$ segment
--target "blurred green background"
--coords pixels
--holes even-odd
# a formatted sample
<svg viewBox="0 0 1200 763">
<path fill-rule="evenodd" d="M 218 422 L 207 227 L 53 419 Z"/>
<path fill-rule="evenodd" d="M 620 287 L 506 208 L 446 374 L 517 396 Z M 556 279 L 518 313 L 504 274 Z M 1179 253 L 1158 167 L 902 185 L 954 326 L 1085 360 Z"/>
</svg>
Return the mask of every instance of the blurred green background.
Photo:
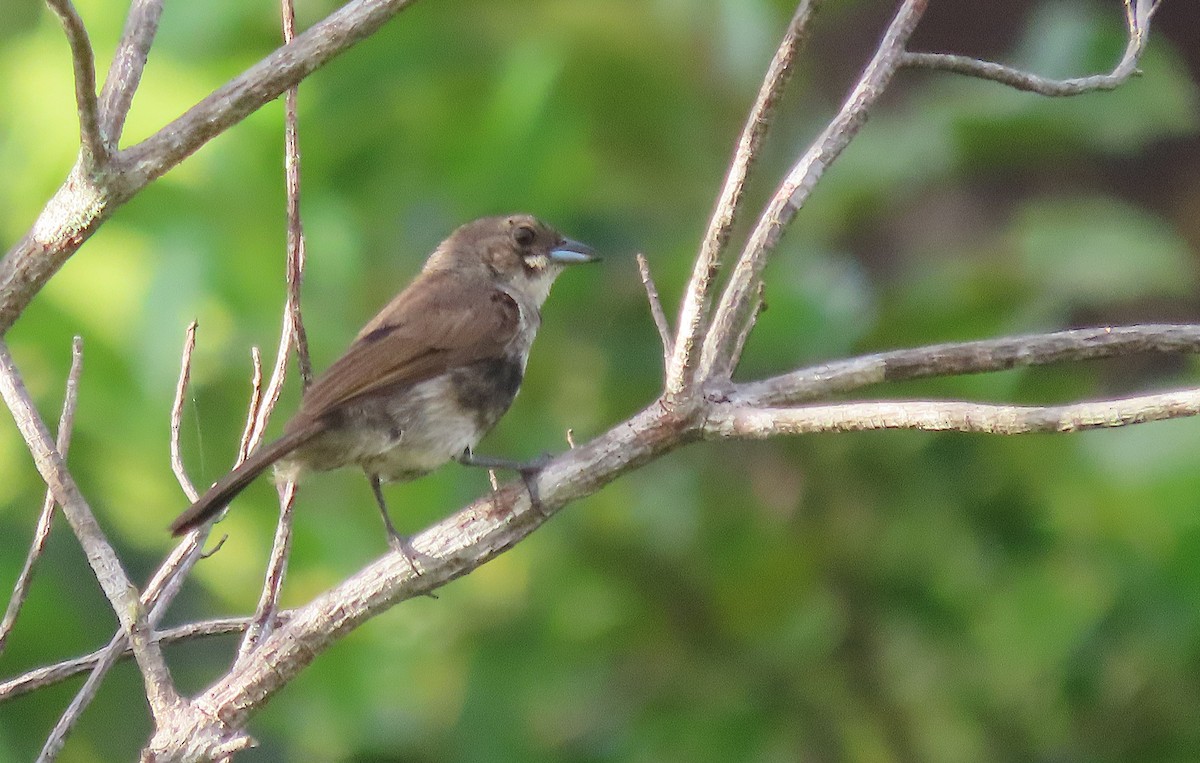
<svg viewBox="0 0 1200 763">
<path fill-rule="evenodd" d="M 573 505 L 522 545 L 429 599 L 407 602 L 350 635 L 275 699 L 250 727 L 263 746 L 238 761 L 1184 761 L 1200 759 L 1200 421 L 1187 420 L 1080 435 L 1010 438 L 918 433 L 873 433 L 689 446 Z M 646 252 L 672 317 L 745 112 L 793 7 L 779 0 L 465 1 L 424 0 L 301 85 L 304 215 L 310 258 L 303 303 L 317 367 L 326 366 L 454 225 L 480 215 L 530 210 L 604 253 L 603 266 L 570 272 L 556 286 L 518 403 L 480 450 L 521 458 L 596 436 L 655 398 L 662 358 L 631 255 Z M 1102 323 L 1196 320 L 1200 209 L 1200 6 L 1164 2 L 1141 76 L 1116 92 L 1055 101 L 943 74 L 905 72 L 786 235 L 768 277 L 768 305 L 739 374 L 744 379 L 874 350 Z M 56 419 L 72 334 L 83 334 L 86 354 L 70 465 L 133 574 L 142 581 L 171 546 L 164 526 L 185 504 L 167 462 L 168 413 L 186 323 L 201 322 L 183 442 L 194 481 L 214 481 L 229 465 L 243 417 L 252 344 L 272 354 L 280 320 L 284 242 L 281 103 L 273 103 L 217 139 L 122 208 L 61 271 L 8 336 L 14 355 L 47 419 Z M 0 246 L 17 241 L 71 166 L 78 144 L 68 50 L 55 18 L 36 0 L 0 0 Z M 989 56 L 1061 77 L 1107 70 L 1125 43 L 1117 0 L 933 4 L 913 47 Z M 141 139 L 276 46 L 278 20 L 272 3 L 168 3 L 124 143 Z M 790 161 L 830 116 L 879 37 L 893 3 L 843 0 L 821 14 L 750 191 L 744 230 Z M 61 521 L 0 668 L 2 677 L 98 647 L 116 622 Z M 285 605 L 302 603 L 386 551 L 365 480 L 348 472 L 314 477 L 301 494 Z M 1034 403 L 1067 401 L 1196 383 L 1195 359 L 1154 357 L 906 384 L 864 394 Z M 265 480 L 252 487 L 219 530 L 231 536 L 219 554 L 200 564 L 168 623 L 252 610 L 274 523 L 272 491 Z M 72 762 L 130 760 L 150 732 L 139 678 L 128 663 L 115 670 L 60 759 Z M 43 490 L 13 426 L 0 421 L 0 589 L 16 579 Z M 388 493 L 401 527 L 417 530 L 487 490 L 485 474 L 452 466 Z M 30 761 L 82 679 L 0 705 L 0 761 Z M 197 692 L 229 664 L 233 638 L 177 645 L 168 654 L 181 686 Z M 104 68 L 122 28 L 125 2 L 78 0 Z M 301 27 L 323 17 L 334 3 L 300 0 Z M 294 377 L 280 410 L 296 405 Z"/>
</svg>

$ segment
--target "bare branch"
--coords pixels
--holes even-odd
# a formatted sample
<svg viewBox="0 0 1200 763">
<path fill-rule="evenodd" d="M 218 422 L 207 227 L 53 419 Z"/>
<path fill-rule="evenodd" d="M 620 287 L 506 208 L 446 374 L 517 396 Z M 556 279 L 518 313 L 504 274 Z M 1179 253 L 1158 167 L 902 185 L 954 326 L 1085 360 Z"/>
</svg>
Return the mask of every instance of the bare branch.
<svg viewBox="0 0 1200 763">
<path fill-rule="evenodd" d="M 252 452 L 264 439 L 267 425 L 277 403 L 286 377 L 289 352 L 293 342 L 293 325 L 290 313 L 285 309 L 275 362 L 255 415 L 255 420 L 249 443 L 248 452 Z"/>
<path fill-rule="evenodd" d="M 673 340 L 664 310 L 646 258 L 643 253 L 637 253 L 636 258 L 642 282 L 646 291 L 652 317 L 659 333 L 664 352 L 664 363 L 665 369 L 669 369 L 673 352 Z"/>
<path fill-rule="evenodd" d="M 295 497 L 295 483 L 287 482 L 279 486 L 280 514 L 259 602 L 254 616 L 239 647 L 237 661 L 241 662 L 252 656 L 259 643 L 271 633 L 275 626 L 279 598 L 286 573 L 292 538 L 292 525 Z"/>
<path fill-rule="evenodd" d="M 1047 78 L 1000 64 L 951 54 L 905 52 L 902 58 L 902 66 L 938 70 L 994 81 L 1019 90 L 1054 97 L 1064 97 L 1117 88 L 1138 71 L 1137 66 L 1147 44 L 1151 18 L 1159 3 L 1149 0 L 1125 0 L 1125 14 L 1129 36 L 1122 58 L 1110 73 L 1058 80 Z"/>
<path fill-rule="evenodd" d="M 306 333 L 302 319 L 300 295 L 306 259 L 306 246 L 300 210 L 300 158 L 297 111 L 298 85 L 293 85 L 286 91 L 285 106 L 285 179 L 287 202 L 287 309 L 291 323 L 294 343 L 304 388 L 312 383 L 313 374 Z M 285 43 L 291 42 L 295 35 L 295 20 L 292 0 L 281 0 L 281 12 L 283 24 L 283 38 Z"/>
<path fill-rule="evenodd" d="M 181 358 L 181 367 L 170 418 L 170 450 L 172 469 L 181 488 L 189 500 L 193 502 L 198 498 L 199 494 L 186 472 L 186 468 L 183 462 L 180 445 L 180 435 L 182 415 L 190 376 L 191 358 L 195 347 L 197 322 L 193 320 L 186 329 L 184 345 Z"/>
<path fill-rule="evenodd" d="M 122 37 L 112 61 L 100 95 L 99 104 L 102 131 L 113 150 L 118 149 L 126 118 L 148 57 L 149 51 L 157 31 L 164 0 L 132 0 Z"/>
<path fill-rule="evenodd" d="M 733 357 L 740 358 L 751 333 L 756 324 L 758 317 L 766 310 L 765 293 L 765 282 L 759 281 L 752 303 L 749 317 L 740 330 L 731 350 Z"/>
<path fill-rule="evenodd" d="M 807 406 L 792 408 L 752 408 L 728 404 L 717 404 L 708 416 L 703 430 L 708 439 L 734 438 L 761 439 L 777 435 L 888 429 L 911 429 L 929 431 L 954 431 L 1010 435 L 1032 433 L 1066 433 L 1193 416 L 1200 414 L 1200 388 L 1180 391 L 1057 406 L 1013 406 L 954 401 L 879 401 Z"/>
<path fill-rule="evenodd" d="M 44 284 L 115 209 L 221 132 L 233 126 L 334 57 L 374 33 L 393 16 L 413 4 L 414 0 L 352 0 L 226 84 L 143 142 L 113 155 L 105 175 L 93 178 L 79 163 L 44 208 L 29 232 L 0 260 L 0 336 L 4 335 Z M 148 24 L 154 8 L 146 4 L 135 50 L 147 48 L 152 37 Z"/>
<path fill-rule="evenodd" d="M 292 86 L 286 93 L 285 124 L 285 182 L 287 201 L 287 250 L 285 324 L 284 336 L 291 334 L 305 388 L 312 382 L 312 369 L 300 306 L 300 290 L 304 273 L 306 250 L 299 204 L 300 182 L 300 156 L 298 140 L 297 100 L 297 86 Z M 272 632 L 291 547 L 293 514 L 295 498 L 295 483 L 287 482 L 279 485 L 280 512 L 275 536 L 256 613 L 239 647 L 238 662 L 248 659 L 260 641 Z M 284 43 L 291 41 L 296 33 L 293 0 L 280 0 Z M 276 369 L 282 379 L 282 368 L 286 361 L 286 353 L 281 353 Z M 273 373 L 272 385 L 276 377 Z"/>
<path fill-rule="evenodd" d="M 133 585 L 54 446 L 47 429 L 37 412 L 14 364 L 6 344 L 0 339 L 0 392 L 13 416 L 39 471 L 59 504 L 80 543 L 102 589 L 109 600 L 125 632 L 129 635 L 144 681 L 154 717 L 158 720 L 176 708 L 180 702 L 161 652 L 150 640 L 147 618 Z"/>
<path fill-rule="evenodd" d="M 1200 325 L 1149 324 L 1120 327 L 1077 329 L 1038 335 L 1025 335 L 972 342 L 935 345 L 887 352 L 823 364 L 764 380 L 735 385 L 732 397 L 740 404 L 763 407 L 814 400 L 888 381 L 966 374 L 1143 353 L 1200 353 Z"/>
<path fill-rule="evenodd" d="M 0 625 L 0 655 L 4 650 L 9 636 L 27 596 L 34 568 L 43 550 L 51 528 L 56 504 L 52 493 L 47 490 L 32 542 L 23 567 L 14 586 L 14 591 Z M 65 458 L 69 449 L 78 395 L 79 380 L 82 368 L 82 338 L 76 335 L 72 344 L 72 359 L 66 382 L 66 389 L 58 426 L 56 444 L 57 451 Z"/>
<path fill-rule="evenodd" d="M 346 49 L 371 35 L 396 14 L 413 4 L 416 0 L 351 0 L 317 24 L 302 33 L 220 88 L 143 142 L 122 152 L 128 162 L 127 170 L 141 186 L 169 170 L 209 140 L 243 119 Z"/>
<path fill-rule="evenodd" d="M 252 450 L 253 438 L 258 411 L 262 401 L 262 382 L 263 376 L 261 354 L 260 349 L 256 346 L 251 348 L 252 364 L 251 397 L 248 405 L 247 418 L 235 461 L 235 466 L 244 461 Z"/>
<path fill-rule="evenodd" d="M 97 100 L 94 53 L 85 26 L 71 0 L 47 0 L 47 4 L 59 18 L 71 48 L 74 70 L 76 105 L 80 126 L 81 156 L 86 167 L 92 169 L 105 166 L 110 161 L 110 151 L 101 133 Z"/>
<path fill-rule="evenodd" d="M 674 344 L 665 387 L 670 398 L 691 387 L 696 362 L 695 349 L 707 327 L 711 308 L 711 287 L 720 267 L 721 259 L 740 205 L 747 178 L 772 119 L 775 107 L 791 74 L 794 59 L 806 38 L 809 24 L 822 0 L 801 0 L 767 71 L 740 137 L 736 150 L 705 235 L 681 308 L 678 342 Z"/>
<path fill-rule="evenodd" d="M 901 63 L 904 47 L 925 10 L 928 0 L 905 0 L 890 24 L 875 54 L 839 112 L 809 149 L 791 170 L 767 206 L 752 232 L 723 293 L 705 340 L 698 368 L 699 377 L 705 381 L 729 379 L 739 360 L 732 351 L 739 335 L 753 311 L 753 298 L 768 260 L 784 230 L 807 199 L 827 168 L 840 154 L 862 127 L 870 110 L 885 89 Z"/>
<path fill-rule="evenodd" d="M 58 721 L 44 745 L 39 760 L 51 761 L 55 758 L 83 713 L 95 698 L 104 679 L 111 668 L 125 655 L 130 652 L 129 640 L 124 629 L 114 634 L 107 646 L 97 652 L 88 677 Z M 200 551 L 209 529 L 202 528 L 177 545 L 153 576 L 140 597 L 140 604 L 149 609 L 148 626 L 152 633 L 171 602 L 178 593 L 187 574 L 201 556 Z M 155 722 L 162 723 L 161 716 Z"/>
<path fill-rule="evenodd" d="M 518 482 L 500 488 L 415 536 L 411 545 L 428 561 L 418 578 L 402 556 L 388 554 L 294 612 L 294 618 L 260 641 L 254 659 L 242 662 L 192 703 L 190 723 L 201 729 L 219 724 L 223 729 L 240 729 L 275 693 L 343 634 L 402 600 L 429 593 L 450 580 L 466 574 L 523 539 L 567 502 L 592 493 L 617 477 L 700 437 L 756 437 L 769 425 L 779 433 L 855 427 L 962 428 L 972 431 L 1067 431 L 1100 426 L 1119 426 L 1200 412 L 1200 390 L 1047 408 L 1026 408 L 960 403 L 860 403 L 784 409 L 754 409 L 747 405 L 742 385 L 723 401 L 704 401 L 695 413 L 658 401 L 596 439 L 558 455 L 532 480 L 541 508 L 530 507 L 527 488 Z M 1041 350 L 1040 358 L 1096 357 L 1116 353 L 1115 345 L 1193 352 L 1200 334 L 1200 326 L 1092 330 L 1026 338 Z M 946 346 L 930 354 L 970 367 L 973 352 L 976 366 L 1011 367 L 1015 340 L 1002 340 L 990 348 Z M 887 359 L 895 377 L 927 373 L 915 351 Z M 166 734 L 152 741 L 150 751 L 170 743 Z"/>
<path fill-rule="evenodd" d="M 0 683 L 0 703 L 61 682 L 81 673 L 94 670 L 107 653 L 108 646 L 89 654 L 33 670 Z M 230 617 L 193 623 L 153 633 L 153 640 L 160 644 L 167 644 L 198 638 L 239 633 L 245 630 L 249 622 L 249 617 Z M 127 659 L 134 654 L 126 641 L 118 655 L 119 659 Z M 292 614 L 289 610 L 278 613 L 279 621 L 285 621 Z"/>
</svg>

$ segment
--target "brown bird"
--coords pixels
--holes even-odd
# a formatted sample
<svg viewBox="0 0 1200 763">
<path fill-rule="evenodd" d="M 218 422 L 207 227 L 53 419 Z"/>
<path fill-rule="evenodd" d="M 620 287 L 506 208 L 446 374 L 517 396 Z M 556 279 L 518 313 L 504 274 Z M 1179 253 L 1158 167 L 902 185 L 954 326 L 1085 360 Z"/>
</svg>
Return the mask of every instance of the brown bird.
<svg viewBox="0 0 1200 763">
<path fill-rule="evenodd" d="M 430 256 L 419 275 L 362 329 L 347 351 L 312 383 L 280 437 L 255 451 L 247 460 L 224 476 L 169 526 L 173 535 L 181 535 L 215 516 L 258 475 L 275 463 L 277 479 L 294 480 L 308 472 L 358 465 L 367 474 L 394 549 L 406 553 L 407 542 L 392 525 L 380 487 L 382 481 L 407 481 L 423 475 L 454 459 L 466 464 L 520 470 L 526 478 L 531 465 L 473 456 L 472 450 L 512 404 L 522 380 L 530 348 L 540 323 L 540 310 L 556 278 L 566 265 L 595 261 L 591 248 L 566 238 L 530 215 L 483 218 L 457 228 Z"/>
</svg>

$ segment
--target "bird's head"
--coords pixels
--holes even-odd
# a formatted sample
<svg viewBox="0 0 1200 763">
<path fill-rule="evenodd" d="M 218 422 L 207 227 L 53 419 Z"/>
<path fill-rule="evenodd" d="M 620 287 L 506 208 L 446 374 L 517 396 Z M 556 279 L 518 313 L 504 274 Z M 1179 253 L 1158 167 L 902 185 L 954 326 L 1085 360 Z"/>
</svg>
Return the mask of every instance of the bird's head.
<svg viewBox="0 0 1200 763">
<path fill-rule="evenodd" d="M 454 231 L 429 258 L 424 271 L 451 270 L 487 278 L 500 286 L 519 290 L 539 307 L 544 302 L 555 278 L 568 265 L 592 262 L 598 259 L 589 246 L 566 238 L 553 228 L 530 215 L 516 214 L 507 216 L 482 218 L 466 224 Z"/>
</svg>

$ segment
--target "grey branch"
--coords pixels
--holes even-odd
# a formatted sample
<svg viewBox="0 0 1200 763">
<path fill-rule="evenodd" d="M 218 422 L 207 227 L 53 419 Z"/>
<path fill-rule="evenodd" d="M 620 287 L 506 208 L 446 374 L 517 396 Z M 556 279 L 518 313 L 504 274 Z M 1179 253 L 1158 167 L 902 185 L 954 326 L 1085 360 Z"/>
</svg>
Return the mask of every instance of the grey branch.
<svg viewBox="0 0 1200 763">
<path fill-rule="evenodd" d="M 1031 81 L 984 62 L 904 50 L 928 0 L 904 0 L 865 72 L 839 113 L 789 172 L 757 222 L 714 310 L 713 288 L 748 175 L 818 1 L 801 0 L 751 110 L 702 244 L 682 306 L 676 339 L 664 341 L 669 357 L 663 395 L 644 410 L 590 442 L 575 446 L 548 463 L 533 480 L 540 507 L 532 509 L 524 484 L 510 483 L 420 533 L 411 542 L 428 562 L 419 578 L 404 558 L 390 553 L 284 618 L 271 618 L 272 602 L 262 609 L 252 658 L 239 659 L 227 674 L 189 703 L 177 698 L 153 628 L 199 555 L 207 532 L 193 533 L 173 551 L 140 598 L 124 573 L 27 396 L 4 343 L 0 340 L 0 386 L 40 470 L 82 543 L 123 627 L 89 664 L 93 674 L 59 725 L 69 729 L 108 668 L 125 653 L 128 642 L 142 672 L 157 727 L 143 757 L 160 761 L 213 759 L 253 744 L 243 726 L 272 696 L 348 631 L 391 606 L 462 576 L 521 541 L 563 506 L 662 455 L 698 439 L 760 437 L 811 431 L 900 428 L 999 432 L 1068 431 L 1195 415 L 1200 411 L 1200 389 L 1056 406 L 1024 407 L 957 401 L 875 401 L 810 405 L 800 404 L 893 379 L 977 372 L 1137 352 L 1198 352 L 1200 326 L 1151 326 L 1097 329 L 896 351 L 831 363 L 756 382 L 735 384 L 730 380 L 762 300 L 762 270 L 786 228 L 828 166 L 852 140 L 899 66 L 926 66 L 994 79 L 1016 87 Z M 116 208 L 207 142 L 385 23 L 413 0 L 353 0 L 240 75 L 140 144 L 112 154 L 103 166 L 88 159 L 88 150 L 114 151 L 159 21 L 161 1 L 134 0 L 126 29 L 97 107 L 93 65 L 89 87 L 77 43 L 87 37 L 68 0 L 49 0 L 64 19 L 76 63 L 82 142 L 81 158 L 26 236 L 0 261 L 0 338 L 62 264 Z M 289 294 L 274 372 L 263 391 L 260 365 L 243 454 L 260 440 L 282 381 L 289 347 L 303 345 L 298 310 L 303 251 L 298 216 L 290 227 Z M 1127 4 L 1131 43 L 1113 76 L 1129 77 L 1144 46 L 1154 3 Z M 0 700 L 44 680 L 45 676 L 0 684 Z M 289 167 L 289 200 L 298 199 L 298 178 Z M 282 576 L 269 576 L 264 597 L 273 598 Z M 1120 82 L 1087 78 L 1096 89 Z M 646 273 L 651 310 L 657 299 Z M 64 737 L 56 731 L 46 749 Z"/>
<path fill-rule="evenodd" d="M 9 636 L 27 596 L 34 568 L 44 549 L 52 524 L 56 504 L 52 492 L 47 489 L 28 554 L 14 587 L 13 593 L 0 624 L 0 655 L 4 650 Z M 57 431 L 56 448 L 65 459 L 69 449 L 78 395 L 79 378 L 82 370 L 82 339 L 76 335 L 72 344 L 72 359 L 67 378 L 65 395 Z"/>
<path fill-rule="evenodd" d="M 1125 0 L 1126 22 L 1128 34 L 1128 41 L 1122 57 L 1110 73 L 1058 80 L 1051 79 L 1000 64 L 959 55 L 909 52 L 904 54 L 902 64 L 907 67 L 940 70 L 993 81 L 1020 90 L 1053 97 L 1064 97 L 1117 88 L 1138 71 L 1137 66 L 1147 44 L 1151 19 L 1158 6 L 1157 0 Z"/>
<path fill-rule="evenodd" d="M 661 400 L 601 436 L 554 458 L 534 480 L 544 513 L 530 507 L 524 486 L 512 482 L 420 533 L 412 541 L 417 552 L 430 560 L 418 578 L 404 559 L 390 553 L 296 611 L 290 620 L 259 643 L 255 659 L 240 664 L 192 702 L 195 727 L 240 728 L 267 700 L 344 633 L 399 602 L 429 592 L 469 572 L 526 537 L 566 503 L 591 494 L 619 476 L 696 439 L 760 437 L 823 429 L 915 428 L 1005 432 L 1068 431 L 1195 415 L 1200 409 L 1200 391 L 1193 390 L 1055 407 L 1029 408 L 954 402 L 869 402 L 782 409 L 753 406 L 750 389 L 760 401 L 789 385 L 780 382 L 767 388 L 734 387 L 730 395 L 685 414 Z M 847 365 L 875 369 L 852 376 L 860 384 L 883 379 L 889 367 L 897 377 L 953 375 L 969 370 L 992 370 L 1135 351 L 1196 352 L 1200 347 L 1200 325 L 1098 329 L 928 348 L 847 361 Z M 845 387 L 848 376 L 835 373 L 828 376 L 824 395 Z M 151 749 L 165 749 L 169 740 L 163 737 Z M 811 394 L 823 382 L 816 380 L 805 388 Z M 1032 345 L 1034 352 L 1020 352 L 1020 344 Z"/>
<path fill-rule="evenodd" d="M 709 325 L 712 284 L 719 271 L 723 253 L 739 208 L 748 176 L 773 117 L 775 107 L 790 77 L 795 57 L 806 39 L 812 18 L 822 0 L 801 0 L 769 67 L 743 129 L 733 158 L 704 237 L 682 305 L 678 331 L 667 373 L 666 389 L 670 397 L 690 388 L 698 358 L 695 351 Z"/>
<path fill-rule="evenodd" d="M 995 371 L 1021 367 L 1150 353 L 1200 353 L 1200 326 L 1193 324 L 1147 324 L 1133 326 L 1078 329 L 1035 335 L 1024 335 L 971 342 L 945 344 L 892 351 L 832 362 L 798 370 L 769 379 L 744 383 L 734 386 L 739 401 L 748 405 L 767 407 L 815 400 L 885 382 Z"/>
<path fill-rule="evenodd" d="M 158 26 L 164 0 L 133 0 L 119 45 L 110 66 L 100 97 L 101 129 L 111 149 L 117 150 L 132 100 L 140 81 Z"/>
<path fill-rule="evenodd" d="M 110 153 L 101 133 L 97 96 L 94 53 L 84 24 L 70 0 L 46 0 L 49 6 L 59 18 L 71 48 L 75 83 L 76 106 L 79 120 L 82 161 L 85 167 L 92 170 L 102 167 L 109 161 Z"/>
<path fill-rule="evenodd" d="M 753 320 L 755 295 L 764 269 L 783 232 L 810 195 L 827 168 L 859 132 L 869 113 L 899 67 L 904 48 L 926 8 L 928 0 L 905 0 L 895 15 L 874 55 L 838 113 L 814 143 L 793 167 L 761 215 L 740 256 L 714 314 L 709 332 L 705 337 L 697 372 L 702 379 L 729 379 L 738 361 L 734 349 L 745 323 Z"/>
<path fill-rule="evenodd" d="M 107 647 L 82 656 L 33 670 L 0 683 L 0 702 L 10 700 L 51 685 L 59 683 L 81 673 L 94 670 L 107 653 Z M 160 644 L 168 644 L 198 638 L 239 633 L 245 630 L 250 619 L 243 617 L 231 617 L 203 621 L 154 632 L 153 639 Z M 118 654 L 119 659 L 127 659 L 133 655 L 132 650 L 126 642 Z M 278 614 L 280 620 L 286 620 L 291 612 L 285 611 Z"/>
<path fill-rule="evenodd" d="M 278 96 L 325 63 L 367 37 L 416 0 L 352 0 L 257 63 L 141 143 L 113 154 L 102 172 L 94 172 L 79 162 L 46 206 L 28 233 L 0 260 L 0 336 L 4 335 L 47 281 L 114 211 L 146 186 L 212 139 Z M 119 55 L 128 56 L 105 104 L 111 103 L 114 115 L 126 108 L 157 23 L 157 3 L 136 3 Z"/>
<path fill-rule="evenodd" d="M 673 340 L 663 306 L 647 260 L 644 254 L 638 252 L 636 259 L 641 279 L 646 292 L 652 318 L 658 331 L 664 352 L 664 371 L 668 373 L 673 353 Z"/>
<path fill-rule="evenodd" d="M 1200 412 L 1200 388 L 1179 391 L 1055 406 L 1014 406 L 955 401 L 876 401 L 804 406 L 793 408 L 756 408 L 727 403 L 716 404 L 708 415 L 704 429 L 705 437 L 711 439 L 745 438 L 754 439 L 810 433 L 902 429 L 969 432 L 1006 435 L 1033 433 L 1067 433 L 1193 416 Z"/>
<path fill-rule="evenodd" d="M 156 721 L 172 711 L 181 703 L 161 652 L 148 638 L 150 630 L 145 611 L 129 578 L 57 451 L 45 425 L 35 408 L 5 343 L 0 339 L 0 391 L 21 432 L 38 468 L 82 546 L 89 563 L 125 632 L 130 638 Z"/>
<path fill-rule="evenodd" d="M 193 502 L 198 498 L 199 494 L 188 475 L 183 461 L 180 443 L 181 422 L 191 370 L 191 358 L 195 347 L 197 322 L 193 320 L 186 329 L 184 346 L 181 355 L 181 367 L 170 417 L 170 452 L 172 468 L 178 482 L 186 497 Z"/>
<path fill-rule="evenodd" d="M 248 404 L 247 418 L 235 460 L 234 467 L 238 465 L 248 457 L 253 447 L 253 440 L 257 413 L 262 401 L 262 382 L 263 376 L 261 352 L 257 346 L 251 348 L 252 365 L 251 394 Z"/>
<path fill-rule="evenodd" d="M 300 207 L 300 155 L 298 133 L 297 106 L 298 85 L 292 85 L 286 92 L 285 115 L 285 187 L 287 203 L 287 241 L 286 274 L 287 294 L 284 310 L 284 326 L 277 360 L 255 430 L 260 440 L 262 435 L 261 427 L 277 401 L 290 349 L 295 349 L 304 389 L 312 383 L 312 367 L 302 315 L 300 297 L 306 260 L 306 249 Z M 272 547 L 256 612 L 240 644 L 235 664 L 252 659 L 256 646 L 274 630 L 279 597 L 286 574 L 291 548 L 296 485 L 291 481 L 278 485 L 280 511 Z M 292 0 L 280 0 L 283 41 L 290 44 L 295 35 L 295 15 Z"/>
<path fill-rule="evenodd" d="M 729 378 L 739 362 L 742 339 L 752 326 L 755 312 L 755 293 L 764 268 L 784 231 L 829 166 L 863 125 L 866 115 L 898 67 L 934 68 L 992 80 L 1023 90 L 1058 96 L 1113 89 L 1133 75 L 1148 40 L 1150 22 L 1158 3 L 1153 0 L 1124 0 L 1128 37 L 1125 52 L 1111 73 L 1066 80 L 1051 80 L 990 62 L 943 54 L 911 53 L 903 46 L 924 9 L 924 2 L 906 2 L 897 13 L 883 41 L 842 110 L 790 172 L 767 207 L 750 236 L 712 318 L 699 363 L 699 373 L 702 379 L 718 382 Z"/>
</svg>

